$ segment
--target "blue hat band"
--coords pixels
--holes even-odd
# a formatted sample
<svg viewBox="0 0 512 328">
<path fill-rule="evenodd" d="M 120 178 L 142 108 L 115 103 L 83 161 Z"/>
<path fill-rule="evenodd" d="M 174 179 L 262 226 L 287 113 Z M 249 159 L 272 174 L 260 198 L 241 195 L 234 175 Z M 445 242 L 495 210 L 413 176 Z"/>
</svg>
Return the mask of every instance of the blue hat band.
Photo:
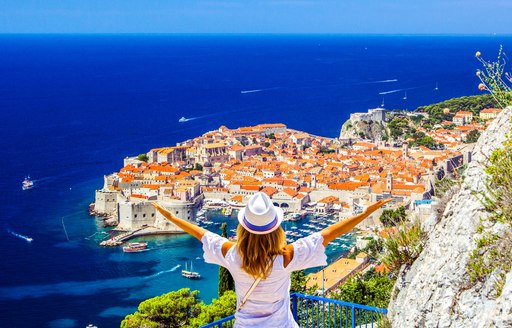
<svg viewBox="0 0 512 328">
<path fill-rule="evenodd" d="M 262 226 L 257 226 L 252 224 L 247 220 L 245 216 L 244 217 L 243 221 L 246 226 L 251 230 L 259 232 L 262 232 L 270 230 L 276 226 L 278 222 L 278 219 L 277 214 L 272 221 L 266 225 Z"/>
</svg>

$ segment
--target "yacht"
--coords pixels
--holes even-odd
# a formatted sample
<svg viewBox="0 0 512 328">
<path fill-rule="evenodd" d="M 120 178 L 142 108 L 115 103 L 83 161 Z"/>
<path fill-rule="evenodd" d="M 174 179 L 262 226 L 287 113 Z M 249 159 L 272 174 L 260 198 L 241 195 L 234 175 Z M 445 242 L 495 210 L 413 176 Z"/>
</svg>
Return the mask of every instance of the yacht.
<svg viewBox="0 0 512 328">
<path fill-rule="evenodd" d="M 34 186 L 34 182 L 30 180 L 30 176 L 27 176 L 22 182 L 22 190 L 29 190 L 33 188 Z"/>
<path fill-rule="evenodd" d="M 185 265 L 185 270 L 182 270 L 182 276 L 189 279 L 197 279 L 201 278 L 200 274 L 198 272 L 194 272 L 192 262 L 191 263 L 190 268 L 190 272 L 187 267 L 187 262 Z"/>
<path fill-rule="evenodd" d="M 189 120 L 187 118 L 183 117 L 182 116 L 179 120 L 180 123 L 186 122 Z"/>
</svg>

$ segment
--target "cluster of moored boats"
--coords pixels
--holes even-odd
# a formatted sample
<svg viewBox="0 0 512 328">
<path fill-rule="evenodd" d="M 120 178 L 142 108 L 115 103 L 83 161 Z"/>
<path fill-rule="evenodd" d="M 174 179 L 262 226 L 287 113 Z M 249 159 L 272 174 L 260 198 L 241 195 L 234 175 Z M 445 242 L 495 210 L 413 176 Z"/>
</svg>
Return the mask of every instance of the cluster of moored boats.
<svg viewBox="0 0 512 328">
<path fill-rule="evenodd" d="M 311 218 L 305 223 L 287 222 L 282 223 L 285 230 L 287 243 L 292 243 L 298 239 L 319 231 L 339 221 L 331 215 L 324 215 Z M 140 252 L 148 250 L 148 244 L 145 242 L 133 242 L 122 248 L 124 252 Z M 349 233 L 335 239 L 330 244 L 333 249 L 340 247 L 344 249 L 349 249 L 348 242 L 351 237 L 352 233 Z M 205 210 L 198 211 L 196 221 L 201 225 L 207 226 L 210 225 L 220 225 L 222 222 L 215 222 L 207 219 Z M 193 269 L 192 261 L 189 268 L 186 262 L 185 268 L 181 273 L 183 277 L 190 279 L 200 279 L 201 275 Z M 287 221 L 297 221 L 305 217 L 305 214 L 297 213 L 296 219 Z M 230 232 L 236 235 L 236 229 L 230 229 Z M 232 238 L 236 238 L 233 235 Z"/>
<path fill-rule="evenodd" d="M 289 230 L 285 230 L 287 237 L 287 242 L 291 243 L 298 239 L 319 231 L 339 221 L 335 218 L 328 215 L 316 217 L 310 219 L 308 223 L 304 223 L 301 227 L 294 225 L 289 228 Z M 351 233 L 349 233 L 337 238 L 329 244 L 335 249 L 340 246 L 343 248 L 350 248 L 345 244 L 351 237 Z"/>
</svg>

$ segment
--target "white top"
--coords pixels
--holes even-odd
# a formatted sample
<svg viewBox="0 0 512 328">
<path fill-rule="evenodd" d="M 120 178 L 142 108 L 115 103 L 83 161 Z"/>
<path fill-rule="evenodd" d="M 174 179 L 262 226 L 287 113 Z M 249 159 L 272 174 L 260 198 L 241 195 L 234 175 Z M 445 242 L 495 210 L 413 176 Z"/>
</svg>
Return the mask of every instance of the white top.
<svg viewBox="0 0 512 328">
<path fill-rule="evenodd" d="M 260 281 L 241 310 L 235 313 L 235 327 L 239 328 L 246 327 L 274 327 L 287 328 L 298 327 L 290 310 L 290 276 L 292 271 L 327 265 L 323 238 L 318 232 L 307 237 L 301 238 L 293 243 L 294 251 L 293 259 L 285 269 L 283 262 L 283 255 L 277 256 L 274 261 L 272 271 L 268 278 Z M 235 246 L 231 247 L 224 258 L 221 249 L 223 244 L 229 240 L 208 231 L 202 238 L 205 262 L 217 264 L 227 268 L 233 276 L 237 298 L 237 305 L 246 294 L 256 279 L 241 269 L 241 259 Z"/>
</svg>

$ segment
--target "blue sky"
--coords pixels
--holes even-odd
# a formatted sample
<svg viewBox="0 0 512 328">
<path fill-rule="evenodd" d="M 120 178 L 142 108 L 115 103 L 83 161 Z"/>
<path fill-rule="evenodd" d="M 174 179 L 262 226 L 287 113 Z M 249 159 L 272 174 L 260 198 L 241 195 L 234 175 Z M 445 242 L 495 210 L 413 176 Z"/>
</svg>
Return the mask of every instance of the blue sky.
<svg viewBox="0 0 512 328">
<path fill-rule="evenodd" d="M 105 0 L 0 0 L 0 33 L 332 33 L 413 34 L 512 34 L 512 0 L 306 0 Z"/>
</svg>

